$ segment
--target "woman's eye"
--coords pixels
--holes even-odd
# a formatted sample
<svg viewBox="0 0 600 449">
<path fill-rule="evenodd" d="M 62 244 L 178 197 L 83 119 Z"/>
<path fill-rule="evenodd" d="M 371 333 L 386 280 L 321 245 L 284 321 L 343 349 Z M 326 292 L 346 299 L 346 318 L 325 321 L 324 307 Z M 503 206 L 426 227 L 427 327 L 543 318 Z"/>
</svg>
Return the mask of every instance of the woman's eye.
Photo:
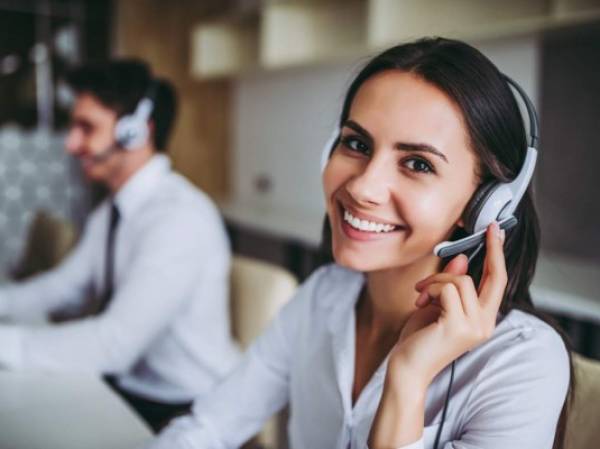
<svg viewBox="0 0 600 449">
<path fill-rule="evenodd" d="M 412 171 L 420 173 L 434 173 L 433 167 L 429 163 L 423 159 L 417 158 L 412 158 L 405 161 L 404 165 Z"/>
<path fill-rule="evenodd" d="M 343 146 L 353 151 L 358 152 L 364 154 L 369 154 L 370 149 L 364 142 L 357 138 L 352 136 L 346 136 L 341 139 Z"/>
</svg>

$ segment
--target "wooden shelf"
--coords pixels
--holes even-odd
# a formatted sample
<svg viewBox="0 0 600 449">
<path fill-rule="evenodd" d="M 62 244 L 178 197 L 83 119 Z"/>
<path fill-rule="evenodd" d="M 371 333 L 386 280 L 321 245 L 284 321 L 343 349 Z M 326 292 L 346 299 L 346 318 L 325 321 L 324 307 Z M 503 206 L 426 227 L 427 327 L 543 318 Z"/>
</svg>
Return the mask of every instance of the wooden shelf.
<svg viewBox="0 0 600 449">
<path fill-rule="evenodd" d="M 502 1 L 458 0 L 447 1 L 433 0 L 371 0 L 369 4 L 368 27 L 369 45 L 378 48 L 421 37 L 434 35 L 439 36 L 461 38 L 471 35 L 479 35 L 487 30 L 496 32 L 503 27 L 513 28 L 520 22 L 534 23 L 549 16 L 551 8 L 547 0 L 506 0 Z"/>
<path fill-rule="evenodd" d="M 259 54 L 258 42 L 259 36 L 258 17 L 251 17 L 242 19 L 230 20 L 200 24 L 192 31 L 191 62 L 192 75 L 198 78 L 205 78 L 218 77 L 237 74 L 258 66 Z"/>
<path fill-rule="evenodd" d="M 270 3 L 264 10 L 261 33 L 261 61 L 265 67 L 279 67 L 302 63 L 308 63 L 322 59 L 340 52 L 345 53 L 350 48 L 362 46 L 366 39 L 366 26 L 364 18 L 367 12 L 367 5 L 364 0 L 330 1 L 318 2 L 290 2 Z"/>
<path fill-rule="evenodd" d="M 587 23 L 600 22 L 600 0 L 505 0 L 501 2 L 476 0 L 270 0 L 262 2 L 249 18 L 226 19 L 216 22 L 201 24 L 194 30 L 192 37 L 192 73 L 198 78 L 233 76 L 255 69 L 269 70 L 295 66 L 357 59 L 391 45 L 421 37 L 435 35 L 474 41 L 520 35 Z"/>
<path fill-rule="evenodd" d="M 564 16 L 569 17 L 576 15 L 584 15 L 597 13 L 600 6 L 600 0 L 554 0 L 552 3 L 553 10 L 555 17 L 559 18 Z"/>
</svg>

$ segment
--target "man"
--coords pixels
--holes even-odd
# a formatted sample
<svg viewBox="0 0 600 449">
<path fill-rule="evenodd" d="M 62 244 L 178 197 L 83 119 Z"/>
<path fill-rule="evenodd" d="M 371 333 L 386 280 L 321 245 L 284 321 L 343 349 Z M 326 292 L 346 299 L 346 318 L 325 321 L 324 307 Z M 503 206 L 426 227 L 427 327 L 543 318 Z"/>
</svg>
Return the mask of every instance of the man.
<svg viewBox="0 0 600 449">
<path fill-rule="evenodd" d="M 66 141 L 66 151 L 78 159 L 87 179 L 104 185 L 110 193 L 109 198 L 96 208 L 87 221 L 80 241 L 63 263 L 55 269 L 24 282 L 0 288 L 0 316 L 8 319 L 10 324 L 0 324 L 0 368 L 15 370 L 91 372 L 107 376 L 111 385 L 125 397 L 156 431 L 174 415 L 187 411 L 192 400 L 208 392 L 238 359 L 238 351 L 230 335 L 228 302 L 229 248 L 222 220 L 210 199 L 179 175 L 171 171 L 169 159 L 164 152 L 175 114 L 176 102 L 173 90 L 167 82 L 153 79 L 147 66 L 133 59 L 76 69 L 67 79 L 75 93 L 71 125 Z M 21 324 L 30 318 L 82 303 L 91 296 L 98 298 L 95 313 L 78 320 L 40 327 Z"/>
</svg>

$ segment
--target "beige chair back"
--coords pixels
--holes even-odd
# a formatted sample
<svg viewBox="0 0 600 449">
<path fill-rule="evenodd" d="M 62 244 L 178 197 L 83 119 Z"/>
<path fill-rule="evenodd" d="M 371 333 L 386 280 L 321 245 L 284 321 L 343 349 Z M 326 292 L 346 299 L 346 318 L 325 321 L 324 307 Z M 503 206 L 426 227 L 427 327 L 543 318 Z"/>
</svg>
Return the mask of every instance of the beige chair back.
<svg viewBox="0 0 600 449">
<path fill-rule="evenodd" d="M 233 259 L 231 277 L 231 297 L 232 327 L 234 335 L 244 349 L 259 335 L 260 335 L 279 310 L 292 296 L 297 286 L 297 282 L 292 274 L 280 267 L 264 262 L 236 255 Z"/>
<path fill-rule="evenodd" d="M 577 354 L 573 354 L 573 358 L 575 375 L 575 383 L 574 397 L 567 425 L 566 440 L 566 449 L 594 449 L 600 447 L 600 362 L 586 358 Z"/>
<path fill-rule="evenodd" d="M 56 266 L 76 243 L 77 235 L 75 228 L 70 222 L 56 217 L 44 211 L 37 211 L 29 227 L 27 239 L 21 260 L 14 272 L 14 278 L 19 279 L 26 278 L 40 272 L 48 270 Z"/>
<path fill-rule="evenodd" d="M 232 325 L 233 334 L 244 349 L 257 337 L 261 334 L 280 309 L 293 295 L 297 286 L 297 282 L 293 275 L 281 268 L 271 264 L 241 256 L 234 256 L 231 274 L 231 303 Z M 275 416 L 267 423 L 256 439 L 259 444 L 266 448 L 278 448 L 282 439 L 282 420 L 279 416 Z"/>
</svg>

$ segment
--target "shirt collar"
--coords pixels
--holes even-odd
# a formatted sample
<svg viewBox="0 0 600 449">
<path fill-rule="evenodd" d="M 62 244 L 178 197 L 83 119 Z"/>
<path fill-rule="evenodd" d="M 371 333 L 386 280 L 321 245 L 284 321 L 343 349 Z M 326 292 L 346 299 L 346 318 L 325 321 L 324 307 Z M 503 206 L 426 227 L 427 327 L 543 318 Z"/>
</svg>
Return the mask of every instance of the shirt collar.
<svg viewBox="0 0 600 449">
<path fill-rule="evenodd" d="M 332 279 L 332 284 L 336 286 L 329 298 L 336 300 L 331 304 L 332 308 L 328 312 L 328 327 L 331 334 L 334 364 L 337 382 L 345 413 L 350 413 L 352 406 L 352 385 L 354 372 L 355 354 L 355 307 L 365 282 L 365 274 L 339 267 L 334 274 L 338 279 Z"/>
<path fill-rule="evenodd" d="M 339 335 L 341 329 L 347 325 L 349 319 L 353 313 L 366 279 L 364 273 L 352 270 L 336 265 L 337 270 L 334 275 L 339 278 L 333 280 L 333 284 L 337 287 L 335 292 L 332 292 L 331 298 L 336 299 L 330 303 L 331 308 L 328 312 L 328 326 L 331 333 L 335 335 Z"/>
<path fill-rule="evenodd" d="M 171 170 L 171 163 L 169 157 L 163 154 L 156 154 L 126 182 L 116 194 L 114 198 L 114 201 L 122 218 L 126 217 L 134 212 L 136 208 L 146 200 L 151 197 L 160 179 Z"/>
</svg>

